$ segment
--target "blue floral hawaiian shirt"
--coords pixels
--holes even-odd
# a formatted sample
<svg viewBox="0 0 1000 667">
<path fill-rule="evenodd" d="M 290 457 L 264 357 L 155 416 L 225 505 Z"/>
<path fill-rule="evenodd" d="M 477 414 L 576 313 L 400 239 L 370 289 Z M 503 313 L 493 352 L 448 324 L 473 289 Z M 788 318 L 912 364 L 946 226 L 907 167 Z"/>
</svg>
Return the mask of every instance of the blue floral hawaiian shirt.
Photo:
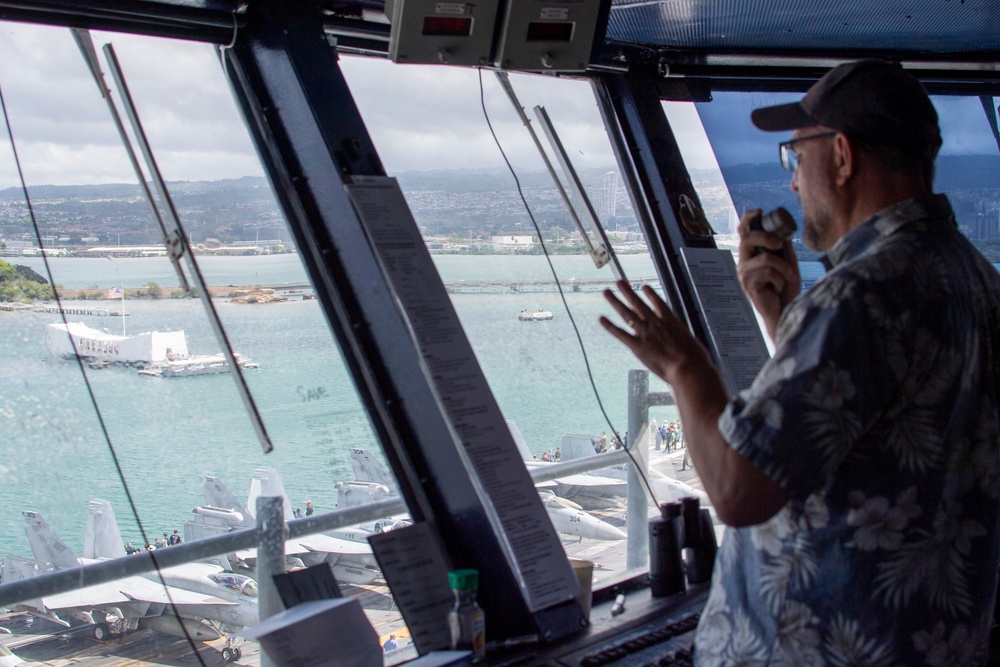
<svg viewBox="0 0 1000 667">
<path fill-rule="evenodd" d="M 778 326 L 775 353 L 750 388 L 728 405 L 718 424 L 728 443 L 786 490 L 790 499 L 783 509 L 762 525 L 727 529 L 717 559 L 710 595 L 698 629 L 695 652 L 698 665 L 966 665 L 984 662 L 998 575 L 1000 510 L 1000 275 L 959 232 L 947 197 L 938 195 L 923 201 L 909 200 L 883 210 L 838 241 L 827 254 L 832 270 L 788 306 Z"/>
</svg>

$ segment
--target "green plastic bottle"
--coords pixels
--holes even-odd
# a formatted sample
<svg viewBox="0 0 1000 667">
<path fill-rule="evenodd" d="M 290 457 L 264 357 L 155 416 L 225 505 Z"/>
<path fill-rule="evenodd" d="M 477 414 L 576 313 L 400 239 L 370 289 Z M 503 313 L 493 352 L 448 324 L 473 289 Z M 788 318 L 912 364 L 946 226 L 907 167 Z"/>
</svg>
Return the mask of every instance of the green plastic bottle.
<svg viewBox="0 0 1000 667">
<path fill-rule="evenodd" d="M 479 661 L 485 657 L 485 614 L 477 604 L 478 571 L 474 569 L 461 569 L 448 572 L 449 584 L 455 596 L 454 608 L 449 612 L 449 623 L 451 638 L 451 648 L 458 650 L 470 650 L 473 654 L 473 661 Z"/>
</svg>

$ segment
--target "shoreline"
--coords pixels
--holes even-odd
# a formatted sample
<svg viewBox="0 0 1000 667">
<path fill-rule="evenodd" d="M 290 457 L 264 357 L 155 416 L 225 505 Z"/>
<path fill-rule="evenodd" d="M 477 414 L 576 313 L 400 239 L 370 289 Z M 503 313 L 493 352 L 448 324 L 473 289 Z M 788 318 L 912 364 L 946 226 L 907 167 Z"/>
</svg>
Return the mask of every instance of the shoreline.
<svg viewBox="0 0 1000 667">
<path fill-rule="evenodd" d="M 198 299 L 198 290 L 185 290 L 179 287 L 126 287 L 123 291 L 125 302 L 134 299 Z M 108 289 L 86 288 L 82 289 L 59 289 L 59 299 L 66 301 L 118 301 L 122 299 L 108 299 Z M 227 298 L 235 296 L 237 292 L 243 292 L 260 288 L 249 285 L 237 287 L 208 287 L 208 293 L 215 297 Z"/>
<path fill-rule="evenodd" d="M 123 293 L 125 301 L 136 299 L 172 299 L 199 298 L 197 289 L 185 290 L 180 287 L 155 287 L 145 286 L 136 288 L 119 288 Z M 121 299 L 107 299 L 108 288 L 94 288 L 70 289 L 60 288 L 59 292 L 60 300 L 89 301 L 117 301 Z M 263 291 L 263 287 L 259 285 L 243 285 L 241 286 L 207 286 L 208 293 L 214 298 L 234 298 L 249 291 Z"/>
</svg>

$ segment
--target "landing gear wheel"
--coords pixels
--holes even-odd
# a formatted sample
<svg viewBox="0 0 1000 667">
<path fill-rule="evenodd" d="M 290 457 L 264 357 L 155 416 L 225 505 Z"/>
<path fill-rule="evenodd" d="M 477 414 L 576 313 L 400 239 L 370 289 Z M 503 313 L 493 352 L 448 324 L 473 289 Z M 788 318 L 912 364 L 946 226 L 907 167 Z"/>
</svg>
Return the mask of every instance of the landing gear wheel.
<svg viewBox="0 0 1000 667">
<path fill-rule="evenodd" d="M 236 647 L 235 646 L 232 650 L 232 660 L 234 661 L 239 660 L 242 656 L 242 654 L 240 648 Z"/>
<path fill-rule="evenodd" d="M 110 637 L 110 631 L 108 626 L 104 623 L 98 623 L 94 625 L 92 632 L 94 639 L 101 641 L 107 641 Z"/>
<path fill-rule="evenodd" d="M 233 655 L 233 651 L 228 647 L 222 648 L 222 657 L 223 661 L 227 663 L 234 659 Z"/>
</svg>

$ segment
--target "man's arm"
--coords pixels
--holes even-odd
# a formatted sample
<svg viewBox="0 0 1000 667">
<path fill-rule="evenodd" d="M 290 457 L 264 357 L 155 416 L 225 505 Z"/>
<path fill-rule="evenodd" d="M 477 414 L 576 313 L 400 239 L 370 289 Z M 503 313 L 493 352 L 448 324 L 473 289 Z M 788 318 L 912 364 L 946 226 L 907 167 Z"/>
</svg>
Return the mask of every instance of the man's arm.
<svg viewBox="0 0 1000 667">
<path fill-rule="evenodd" d="M 604 296 L 635 333 L 629 333 L 602 316 L 600 320 L 605 329 L 628 347 L 643 364 L 672 387 L 679 411 L 692 461 L 721 520 L 736 527 L 760 523 L 772 517 L 788 501 L 787 493 L 727 443 L 719 431 L 717 422 L 729 399 L 720 376 L 704 347 L 697 341 L 649 286 L 642 288 L 649 304 L 634 292 L 626 281 L 618 281 L 618 287 L 628 303 L 623 303 L 609 289 Z"/>
<path fill-rule="evenodd" d="M 778 321 L 786 305 L 801 292 L 801 278 L 795 252 L 790 240 L 786 241 L 776 235 L 761 231 L 750 231 L 748 227 L 751 220 L 762 214 L 760 209 L 745 211 L 738 229 L 740 237 L 738 271 L 741 287 L 763 319 L 769 336 L 775 342 Z M 784 251 L 786 260 L 772 252 L 763 252 L 761 248 L 773 251 Z"/>
</svg>

